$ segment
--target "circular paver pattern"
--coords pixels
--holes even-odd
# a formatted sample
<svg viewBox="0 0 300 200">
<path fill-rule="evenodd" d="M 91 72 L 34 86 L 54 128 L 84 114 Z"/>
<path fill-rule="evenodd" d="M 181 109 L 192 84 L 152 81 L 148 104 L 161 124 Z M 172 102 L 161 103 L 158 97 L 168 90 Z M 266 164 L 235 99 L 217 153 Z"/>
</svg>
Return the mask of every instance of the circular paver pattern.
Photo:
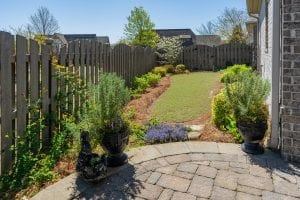
<svg viewBox="0 0 300 200">
<path fill-rule="evenodd" d="M 283 161 L 277 154 L 267 151 L 262 155 L 246 155 L 240 149 L 239 145 L 232 144 L 193 142 L 183 142 L 181 143 L 175 143 L 142 147 L 129 152 L 130 160 L 129 164 L 118 169 L 114 169 L 111 176 L 96 185 L 87 185 L 80 190 L 79 186 L 73 194 L 73 198 L 78 199 L 125 199 L 170 200 L 190 200 L 213 199 L 227 200 L 238 199 L 244 200 L 251 199 L 300 199 L 300 171 L 298 167 L 290 163 Z M 39 193 L 34 199 L 40 199 L 36 197 L 43 197 Z M 81 178 L 76 178 L 77 182 Z M 43 195 L 44 199 L 48 195 Z"/>
</svg>

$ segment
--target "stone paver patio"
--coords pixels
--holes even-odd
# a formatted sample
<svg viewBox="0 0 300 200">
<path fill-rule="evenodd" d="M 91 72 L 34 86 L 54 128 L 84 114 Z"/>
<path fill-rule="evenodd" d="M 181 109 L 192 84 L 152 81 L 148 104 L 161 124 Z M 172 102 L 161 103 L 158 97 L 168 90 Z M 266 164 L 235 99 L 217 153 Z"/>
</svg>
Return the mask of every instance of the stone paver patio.
<svg viewBox="0 0 300 200">
<path fill-rule="evenodd" d="M 239 145 L 208 142 L 181 142 L 148 146 L 132 150 L 128 153 L 130 160 L 129 164 L 121 167 L 109 170 L 109 177 L 96 185 L 91 185 L 86 183 L 75 174 L 69 176 L 55 184 L 43 190 L 31 199 L 113 199 L 135 199 L 140 200 L 145 199 L 149 200 L 153 199 L 166 200 L 195 200 L 212 199 L 229 200 L 233 199 L 248 200 L 256 199 L 273 200 L 286 199 L 284 200 L 300 199 L 300 167 L 283 161 L 280 156 L 267 150 L 264 155 L 248 155 L 242 152 Z"/>
</svg>

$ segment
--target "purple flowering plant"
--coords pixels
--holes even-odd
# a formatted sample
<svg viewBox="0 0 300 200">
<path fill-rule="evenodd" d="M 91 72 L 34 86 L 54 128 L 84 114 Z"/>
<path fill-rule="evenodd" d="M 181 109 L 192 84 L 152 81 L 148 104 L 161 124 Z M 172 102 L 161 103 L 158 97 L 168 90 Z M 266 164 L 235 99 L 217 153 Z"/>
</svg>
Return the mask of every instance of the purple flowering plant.
<svg viewBox="0 0 300 200">
<path fill-rule="evenodd" d="M 145 135 L 145 142 L 148 143 L 152 144 L 157 143 L 164 143 L 171 142 L 184 141 L 188 139 L 187 129 L 184 126 L 180 125 L 174 125 L 176 126 L 165 124 L 155 124 L 151 126 L 150 126 L 146 134 Z"/>
</svg>

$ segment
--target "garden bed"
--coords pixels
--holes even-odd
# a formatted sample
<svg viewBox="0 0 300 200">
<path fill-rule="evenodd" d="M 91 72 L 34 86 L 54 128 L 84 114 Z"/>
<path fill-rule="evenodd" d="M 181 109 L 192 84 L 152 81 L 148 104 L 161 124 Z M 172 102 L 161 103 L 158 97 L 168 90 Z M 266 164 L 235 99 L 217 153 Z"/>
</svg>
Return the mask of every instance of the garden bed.
<svg viewBox="0 0 300 200">
<path fill-rule="evenodd" d="M 145 123 L 149 120 L 151 119 L 151 115 L 148 109 L 153 103 L 153 102 L 157 100 L 161 94 L 162 94 L 169 88 L 171 81 L 170 76 L 166 76 L 161 79 L 156 87 L 151 87 L 146 89 L 146 93 L 142 94 L 139 98 L 131 100 L 128 104 L 125 109 L 127 111 L 134 110 L 135 114 L 134 121 L 138 123 Z"/>
</svg>

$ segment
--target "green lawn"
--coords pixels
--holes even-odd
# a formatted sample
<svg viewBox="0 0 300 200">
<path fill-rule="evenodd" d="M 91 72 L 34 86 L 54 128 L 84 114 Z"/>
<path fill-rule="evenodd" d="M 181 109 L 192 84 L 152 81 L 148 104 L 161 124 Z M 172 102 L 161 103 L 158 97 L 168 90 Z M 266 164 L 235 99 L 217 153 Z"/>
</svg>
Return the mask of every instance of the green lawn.
<svg viewBox="0 0 300 200">
<path fill-rule="evenodd" d="M 171 85 L 169 89 L 163 94 L 159 98 L 154 104 L 151 109 L 152 116 L 157 118 L 161 121 L 166 122 L 183 122 L 193 120 L 210 111 L 211 97 L 211 93 L 220 77 L 220 73 L 216 72 L 196 72 L 194 73 L 177 75 L 171 76 Z"/>
</svg>

